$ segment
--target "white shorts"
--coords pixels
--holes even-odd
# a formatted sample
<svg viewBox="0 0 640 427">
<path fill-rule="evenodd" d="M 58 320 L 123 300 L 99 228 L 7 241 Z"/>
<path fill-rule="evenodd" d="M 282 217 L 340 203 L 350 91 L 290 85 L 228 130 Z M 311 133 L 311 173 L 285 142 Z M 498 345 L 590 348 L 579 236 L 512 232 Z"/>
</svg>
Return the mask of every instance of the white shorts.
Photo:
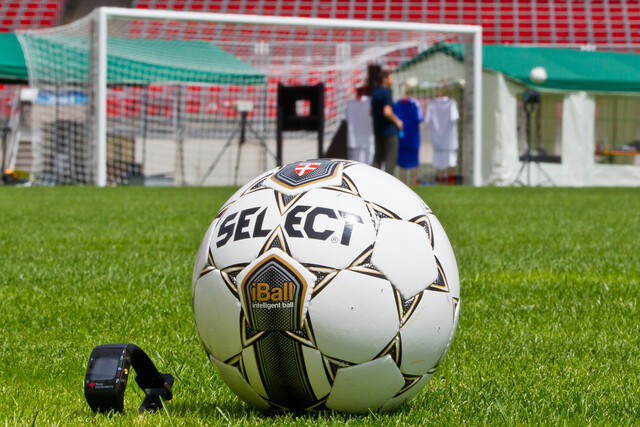
<svg viewBox="0 0 640 427">
<path fill-rule="evenodd" d="M 450 168 L 455 168 L 457 165 L 457 150 L 434 150 L 433 155 L 433 159 L 432 163 L 435 168 L 439 170 Z"/>
</svg>

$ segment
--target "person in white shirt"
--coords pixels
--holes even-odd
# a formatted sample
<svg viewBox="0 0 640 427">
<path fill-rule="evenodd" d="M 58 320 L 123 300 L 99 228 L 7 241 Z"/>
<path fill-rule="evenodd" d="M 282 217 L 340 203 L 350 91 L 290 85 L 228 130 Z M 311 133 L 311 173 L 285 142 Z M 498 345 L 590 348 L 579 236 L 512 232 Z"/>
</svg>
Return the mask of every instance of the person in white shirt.
<svg viewBox="0 0 640 427">
<path fill-rule="evenodd" d="M 349 160 L 352 160 L 371 165 L 373 161 L 374 151 L 374 145 L 373 122 L 370 114 L 371 106 L 371 101 L 369 97 L 363 95 L 364 88 L 357 88 L 357 99 L 352 99 L 347 102 L 347 109 L 346 116 L 348 133 L 347 147 Z"/>
<path fill-rule="evenodd" d="M 436 88 L 437 97 L 430 102 L 426 112 L 425 121 L 430 124 L 431 138 L 433 145 L 433 165 L 436 170 L 436 182 L 442 184 L 447 183 L 451 185 L 455 183 L 456 170 L 458 153 L 458 136 L 457 123 L 459 116 L 456 100 L 447 96 L 448 91 L 445 83 L 444 88 L 444 97 L 440 88 Z"/>
</svg>

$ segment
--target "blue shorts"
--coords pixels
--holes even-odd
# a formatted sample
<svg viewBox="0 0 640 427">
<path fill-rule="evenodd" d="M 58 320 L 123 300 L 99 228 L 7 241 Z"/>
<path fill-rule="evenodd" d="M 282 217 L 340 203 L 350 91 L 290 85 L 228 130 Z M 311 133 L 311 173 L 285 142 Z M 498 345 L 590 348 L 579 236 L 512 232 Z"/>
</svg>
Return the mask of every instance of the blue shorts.
<svg viewBox="0 0 640 427">
<path fill-rule="evenodd" d="M 398 152 L 398 159 L 397 163 L 399 167 L 407 169 L 414 168 L 419 166 L 419 150 L 407 149 L 400 149 Z"/>
</svg>

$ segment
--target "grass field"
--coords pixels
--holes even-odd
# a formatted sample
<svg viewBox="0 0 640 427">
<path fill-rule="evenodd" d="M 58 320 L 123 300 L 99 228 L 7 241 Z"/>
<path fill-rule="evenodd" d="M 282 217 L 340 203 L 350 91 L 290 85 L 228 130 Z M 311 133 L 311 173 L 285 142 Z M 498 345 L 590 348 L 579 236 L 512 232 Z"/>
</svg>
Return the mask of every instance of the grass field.
<svg viewBox="0 0 640 427">
<path fill-rule="evenodd" d="M 192 266 L 201 239 L 218 208 L 233 192 L 234 188 L 187 188 L 171 189 L 118 188 L 0 188 L 0 424 L 65 425 L 69 424 L 166 425 L 423 425 L 530 424 L 640 424 L 640 189 L 416 188 L 445 226 L 456 253 L 461 276 L 462 308 L 457 335 L 447 358 L 423 391 L 395 413 L 358 416 L 331 414 L 293 414 L 265 415 L 248 409 L 222 383 L 202 351 L 193 323 L 190 300 Z M 137 417 L 142 392 L 133 384 L 127 391 L 124 416 L 95 416 L 86 405 L 81 388 L 88 356 L 94 345 L 109 342 L 135 342 L 148 352 L 159 368 L 176 376 L 175 397 L 163 412 Z"/>
</svg>

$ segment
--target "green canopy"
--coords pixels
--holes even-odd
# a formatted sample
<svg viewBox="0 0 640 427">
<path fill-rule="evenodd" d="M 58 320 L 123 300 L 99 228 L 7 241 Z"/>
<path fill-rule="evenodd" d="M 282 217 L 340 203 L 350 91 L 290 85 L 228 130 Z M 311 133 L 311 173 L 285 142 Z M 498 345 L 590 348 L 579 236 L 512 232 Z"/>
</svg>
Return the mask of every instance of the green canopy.
<svg viewBox="0 0 640 427">
<path fill-rule="evenodd" d="M 264 83 L 266 79 L 265 75 L 252 66 L 209 42 L 201 41 L 128 39 L 111 37 L 108 41 L 108 84 L 130 84 L 173 83 L 180 82 L 243 85 Z M 86 37 L 52 36 L 40 36 L 29 34 L 0 34 L 0 79 L 15 82 L 27 82 L 29 76 L 24 57 L 29 58 L 31 72 L 37 74 L 39 80 L 49 79 L 59 82 L 87 82 L 89 65 L 90 40 Z M 24 55 L 21 45 L 25 47 Z"/>
<path fill-rule="evenodd" d="M 640 55 L 605 52 L 584 51 L 535 47 L 519 47 L 492 45 L 483 45 L 483 68 L 499 72 L 512 79 L 541 90 L 583 91 L 602 92 L 640 92 Z M 438 52 L 442 52 L 460 60 L 464 57 L 462 44 L 450 44 L 438 43 L 399 66 L 399 72 L 421 61 Z M 534 85 L 529 78 L 530 70 L 537 66 L 545 67 L 549 78 L 541 85 Z"/>
<path fill-rule="evenodd" d="M 11 33 L 0 33 L 0 83 L 24 83 L 28 82 L 28 74 L 22 49 L 15 35 Z"/>
</svg>

